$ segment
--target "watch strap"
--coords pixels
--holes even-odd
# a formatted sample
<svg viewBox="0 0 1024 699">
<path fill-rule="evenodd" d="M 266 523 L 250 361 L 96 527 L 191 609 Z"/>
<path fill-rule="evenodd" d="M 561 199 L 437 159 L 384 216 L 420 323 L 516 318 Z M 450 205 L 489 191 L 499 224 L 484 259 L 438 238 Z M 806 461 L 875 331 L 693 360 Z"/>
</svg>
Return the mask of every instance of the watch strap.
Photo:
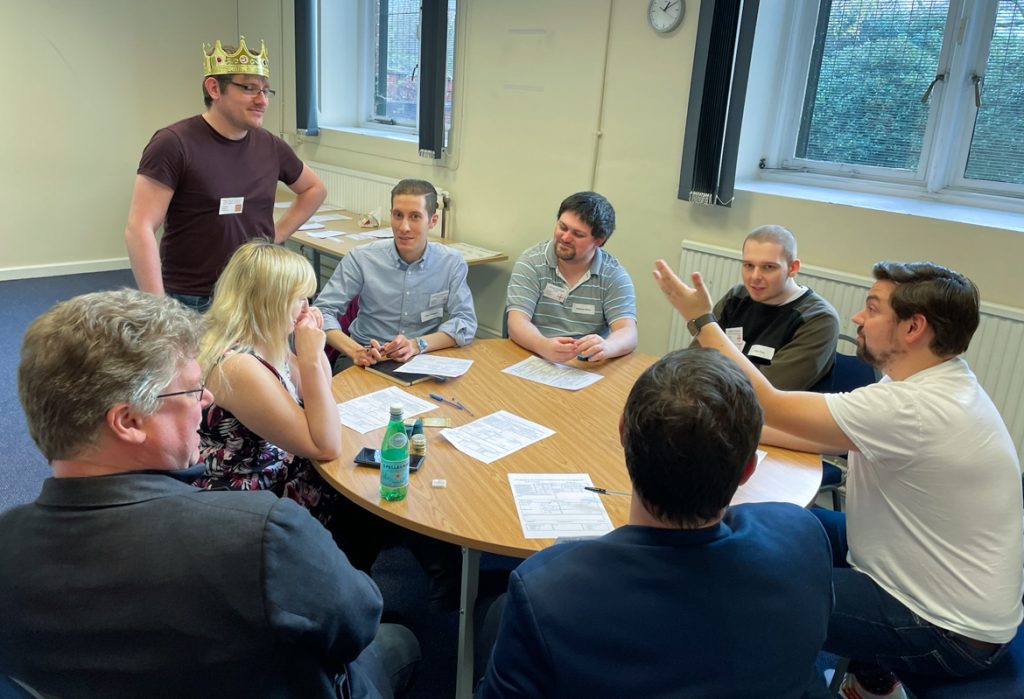
<svg viewBox="0 0 1024 699">
<path fill-rule="evenodd" d="M 714 314 L 709 312 L 687 322 L 687 328 L 693 337 L 697 337 L 704 326 L 711 323 L 716 323 L 717 319 Z"/>
</svg>

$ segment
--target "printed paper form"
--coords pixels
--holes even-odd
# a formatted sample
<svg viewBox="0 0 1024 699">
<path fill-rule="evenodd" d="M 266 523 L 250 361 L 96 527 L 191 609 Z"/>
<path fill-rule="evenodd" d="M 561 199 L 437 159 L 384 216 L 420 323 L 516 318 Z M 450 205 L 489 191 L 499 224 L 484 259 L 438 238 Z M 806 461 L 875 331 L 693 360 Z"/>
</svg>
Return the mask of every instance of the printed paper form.
<svg viewBox="0 0 1024 699">
<path fill-rule="evenodd" d="M 324 239 L 342 236 L 345 235 L 345 231 L 327 230 L 308 233 L 309 237 L 317 239 Z"/>
<path fill-rule="evenodd" d="M 509 473 L 508 477 L 524 535 L 526 539 L 592 536 L 599 536 L 611 531 L 613 527 L 600 496 L 583 488 L 594 485 L 588 473 L 566 474 L 533 474 Z"/>
<path fill-rule="evenodd" d="M 462 452 L 485 463 L 490 463 L 529 445 L 554 434 L 553 430 L 505 411 L 498 411 L 460 427 L 441 430 L 440 434 Z"/>
<path fill-rule="evenodd" d="M 320 214 L 311 216 L 309 221 L 319 223 L 324 223 L 332 221 L 351 220 L 352 217 L 341 214 L 334 213 L 330 214 Z"/>
<path fill-rule="evenodd" d="M 395 369 L 395 373 L 408 373 L 425 374 L 434 376 L 457 377 L 467 373 L 474 360 L 446 357 L 428 353 L 416 355 L 412 360 Z"/>
<path fill-rule="evenodd" d="M 435 409 L 437 405 L 419 398 L 396 387 L 389 387 L 347 401 L 337 405 L 342 424 L 362 434 L 386 426 L 390 418 L 390 405 L 398 403 L 403 404 L 403 417 L 408 418 Z"/>
<path fill-rule="evenodd" d="M 316 222 L 311 221 L 303 224 L 299 226 L 298 231 L 306 231 L 321 230 L 325 228 L 323 224 Z"/>
<path fill-rule="evenodd" d="M 503 370 L 503 373 L 508 373 L 515 376 L 546 385 L 569 390 L 578 390 L 590 385 L 604 377 L 599 374 L 580 370 L 560 364 L 550 362 L 537 356 L 532 356 Z"/>
<path fill-rule="evenodd" d="M 484 259 L 497 256 L 501 254 L 497 251 L 487 249 L 463 243 L 451 243 L 448 247 L 459 252 L 464 258 L 468 262 L 480 259 Z"/>
</svg>

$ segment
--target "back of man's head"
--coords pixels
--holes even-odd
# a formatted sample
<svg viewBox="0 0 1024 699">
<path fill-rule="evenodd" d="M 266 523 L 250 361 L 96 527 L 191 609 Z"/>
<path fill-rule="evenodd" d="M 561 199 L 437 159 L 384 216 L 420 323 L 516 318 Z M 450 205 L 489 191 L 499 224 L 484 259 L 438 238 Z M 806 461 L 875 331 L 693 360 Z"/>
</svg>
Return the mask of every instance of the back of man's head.
<svg viewBox="0 0 1024 699">
<path fill-rule="evenodd" d="M 917 314 L 923 314 L 934 334 L 928 348 L 936 355 L 942 357 L 953 356 L 965 352 L 980 322 L 980 295 L 977 286 L 967 277 L 946 267 L 930 262 L 903 262 L 879 261 L 872 270 L 876 280 L 894 282 L 896 286 L 890 295 L 889 304 L 898 319 L 906 320 Z"/>
<path fill-rule="evenodd" d="M 432 216 L 437 211 L 438 197 L 436 189 L 431 183 L 425 180 L 408 178 L 400 181 L 394 186 L 391 192 L 391 202 L 393 206 L 396 196 L 402 195 L 425 196 L 425 210 L 428 216 Z"/>
<path fill-rule="evenodd" d="M 750 382 L 735 364 L 715 350 L 696 348 L 669 353 L 645 371 L 632 388 L 624 409 L 623 444 L 627 466 L 636 494 L 653 516 L 667 524 L 688 527 L 716 518 L 729 503 L 739 485 L 746 466 L 755 453 L 763 423 L 763 413 Z"/>
<path fill-rule="evenodd" d="M 181 363 L 197 355 L 200 317 L 174 300 L 128 289 L 85 294 L 57 304 L 30 323 L 23 340 L 18 375 L 18 392 L 31 436 L 49 462 L 74 457 L 98 441 L 107 411 L 114 405 L 125 401 L 141 414 L 150 414 L 157 408 L 157 396 L 173 379 Z"/>
<path fill-rule="evenodd" d="M 556 218 L 560 218 L 565 211 L 570 211 L 578 216 L 582 222 L 591 227 L 591 237 L 602 239 L 607 242 L 615 230 L 615 211 L 611 204 L 604 196 L 592 191 L 583 191 L 572 194 L 561 202 Z"/>
</svg>

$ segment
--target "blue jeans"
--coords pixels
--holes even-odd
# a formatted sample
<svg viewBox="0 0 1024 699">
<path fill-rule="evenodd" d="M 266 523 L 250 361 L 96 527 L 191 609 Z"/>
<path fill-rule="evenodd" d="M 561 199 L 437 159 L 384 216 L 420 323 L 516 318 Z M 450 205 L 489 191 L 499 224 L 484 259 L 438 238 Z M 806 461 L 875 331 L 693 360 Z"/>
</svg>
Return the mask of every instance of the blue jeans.
<svg viewBox="0 0 1024 699">
<path fill-rule="evenodd" d="M 824 650 L 851 659 L 851 671 L 856 671 L 858 666 L 894 672 L 958 677 L 970 675 L 988 669 L 1004 655 L 1009 644 L 989 649 L 979 648 L 963 640 L 960 636 L 924 620 L 886 592 L 868 576 L 849 567 L 845 514 L 813 507 L 811 511 L 822 522 L 832 546 L 834 601 Z"/>
<path fill-rule="evenodd" d="M 209 307 L 212 300 L 212 296 L 203 296 L 182 294 L 171 292 L 166 292 L 167 296 L 177 301 L 183 305 L 204 314 Z"/>
</svg>

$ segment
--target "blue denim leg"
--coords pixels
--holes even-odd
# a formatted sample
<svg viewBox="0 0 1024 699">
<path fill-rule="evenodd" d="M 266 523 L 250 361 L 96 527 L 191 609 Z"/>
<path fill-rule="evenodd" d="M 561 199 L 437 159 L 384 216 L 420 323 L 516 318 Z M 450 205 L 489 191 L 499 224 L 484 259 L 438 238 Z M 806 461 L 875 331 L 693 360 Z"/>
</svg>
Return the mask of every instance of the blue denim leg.
<svg viewBox="0 0 1024 699">
<path fill-rule="evenodd" d="M 203 296 L 182 294 L 171 292 L 166 292 L 167 296 L 176 300 L 183 305 L 204 314 L 209 307 L 212 300 L 212 296 Z"/>
<path fill-rule="evenodd" d="M 834 563 L 833 582 L 835 599 L 824 649 L 828 651 L 851 659 L 851 670 L 854 662 L 897 673 L 906 672 L 926 675 L 966 676 L 986 669 L 1001 657 L 1008 644 L 993 652 L 968 645 L 951 633 L 921 618 L 884 590 L 865 574 L 850 568 L 846 562 L 847 545 L 844 514 L 822 510 L 812 510 L 822 523 L 833 546 Z"/>
</svg>

